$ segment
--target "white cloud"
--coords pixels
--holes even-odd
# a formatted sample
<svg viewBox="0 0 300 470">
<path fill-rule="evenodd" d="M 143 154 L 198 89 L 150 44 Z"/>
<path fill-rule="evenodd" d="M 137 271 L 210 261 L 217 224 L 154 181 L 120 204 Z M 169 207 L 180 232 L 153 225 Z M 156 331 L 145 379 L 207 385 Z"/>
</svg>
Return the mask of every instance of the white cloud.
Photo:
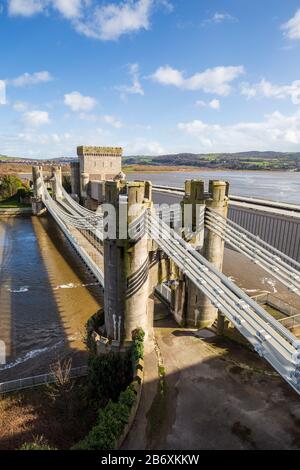
<svg viewBox="0 0 300 470">
<path fill-rule="evenodd" d="M 56 10 L 64 17 L 70 21 L 75 30 L 80 33 L 92 38 L 106 41 L 111 40 L 116 40 L 123 35 L 140 31 L 150 29 L 150 17 L 155 8 L 159 6 L 163 7 L 166 11 L 171 12 L 174 8 L 169 0 L 123 0 L 108 3 L 103 0 L 101 6 L 94 0 L 8 0 L 8 6 L 9 14 L 29 17 L 39 13 L 49 14 L 51 10 Z"/>
<path fill-rule="evenodd" d="M 73 112 L 80 111 L 87 112 L 92 110 L 95 106 L 97 102 L 95 98 L 88 96 L 84 96 L 75 90 L 74 92 L 67 94 L 64 95 L 64 104 L 70 108 Z"/>
<path fill-rule="evenodd" d="M 290 85 L 276 85 L 264 79 L 262 79 L 259 83 L 253 84 L 245 83 L 241 84 L 241 94 L 245 96 L 249 99 L 255 97 L 262 97 L 279 99 L 290 98 L 293 104 L 300 104 L 300 80 L 293 81 Z"/>
<path fill-rule="evenodd" d="M 49 116 L 48 112 L 44 111 L 34 110 L 33 111 L 29 111 L 23 114 L 22 120 L 25 125 L 29 127 L 38 127 L 42 125 L 49 124 L 50 122 Z"/>
<path fill-rule="evenodd" d="M 75 24 L 77 31 L 89 37 L 104 40 L 116 40 L 121 36 L 125 34 L 136 32 L 142 29 L 148 30 L 150 27 L 150 19 L 151 8 L 153 4 L 153 0 L 127 0 L 118 4 L 112 3 L 95 8 L 89 18 Z"/>
<path fill-rule="evenodd" d="M 57 10 L 65 17 L 72 20 L 80 17 L 82 12 L 83 7 L 87 4 L 89 4 L 89 0 L 9 0 L 8 4 L 9 10 L 9 14 L 15 16 L 25 16 L 29 17 L 39 13 L 46 13 L 48 8 L 52 7 Z"/>
<path fill-rule="evenodd" d="M 201 107 L 210 107 L 211 109 L 218 110 L 220 109 L 220 101 L 217 99 L 213 99 L 209 102 L 208 103 L 202 100 L 199 100 L 195 102 L 196 106 Z"/>
<path fill-rule="evenodd" d="M 296 40 L 300 39 L 300 9 L 298 9 L 294 16 L 288 21 L 281 26 L 281 28 L 284 32 L 284 34 L 287 38 L 292 40 Z"/>
<path fill-rule="evenodd" d="M 197 105 L 195 106 L 202 107 L 206 107 L 207 103 L 205 101 L 201 100 L 197 100 L 195 104 Z"/>
<path fill-rule="evenodd" d="M 139 66 L 136 62 L 135 64 L 130 64 L 129 67 L 129 73 L 131 77 L 132 81 L 132 85 L 125 85 L 117 86 L 116 88 L 121 94 L 121 98 L 125 99 L 127 94 L 137 94 L 142 96 L 144 95 L 144 91 L 140 81 L 139 72 Z"/>
<path fill-rule="evenodd" d="M 118 129 L 123 127 L 123 124 L 119 119 L 112 115 L 105 115 L 102 117 L 105 122 L 115 128 Z"/>
<path fill-rule="evenodd" d="M 13 107 L 14 111 L 19 112 L 25 112 L 28 108 L 29 107 L 28 103 L 20 101 L 18 101 L 14 103 L 12 107 Z"/>
<path fill-rule="evenodd" d="M 65 17 L 69 19 L 79 18 L 81 16 L 83 7 L 85 2 L 81 0 L 52 0 L 53 6 Z"/>
<path fill-rule="evenodd" d="M 225 151 L 232 152 L 236 151 L 263 150 L 279 150 L 286 151 L 291 149 L 298 150 L 300 143 L 300 109 L 297 112 L 289 116 L 284 115 L 277 111 L 271 114 L 265 116 L 264 120 L 256 122 L 242 122 L 230 125 L 208 124 L 200 120 L 196 120 L 189 122 L 182 122 L 177 125 L 178 129 L 194 137 L 199 143 L 199 151 L 211 151 L 220 152 Z"/>
<path fill-rule="evenodd" d="M 214 99 L 209 102 L 209 107 L 215 110 L 219 110 L 220 108 L 220 101 L 218 99 Z"/>
<path fill-rule="evenodd" d="M 159 67 L 151 77 L 153 80 L 161 84 L 166 85 L 171 85 L 179 87 L 183 87 L 185 81 L 183 76 L 183 72 L 182 72 L 167 65 Z"/>
<path fill-rule="evenodd" d="M 226 12 L 215 12 L 214 15 L 202 21 L 201 24 L 204 27 L 211 25 L 218 25 L 225 22 L 235 23 L 238 22 L 238 19 L 230 14 Z"/>
<path fill-rule="evenodd" d="M 49 82 L 50 81 L 54 79 L 48 71 L 40 71 L 42 72 L 37 72 L 32 74 L 28 73 L 25 73 L 14 79 L 9 79 L 5 82 L 8 84 L 17 87 L 22 87 L 31 85 L 35 85 L 41 83 Z"/>
<path fill-rule="evenodd" d="M 25 142 L 33 144 L 38 144 L 39 146 L 53 144 L 61 144 L 65 143 L 70 140 L 71 136 L 69 133 L 58 134 L 58 133 L 49 134 L 37 132 L 39 133 L 34 132 L 24 132 L 17 134 L 16 138 L 22 142 L 26 141 Z M 54 150 L 54 154 L 55 152 L 57 150 Z M 52 148 L 50 151 L 51 152 Z"/>
<path fill-rule="evenodd" d="M 95 122 L 100 118 L 97 115 L 88 113 L 81 112 L 79 115 L 79 118 L 84 121 L 91 122 Z"/>
<path fill-rule="evenodd" d="M 237 18 L 228 13 L 216 12 L 213 16 L 211 20 L 213 22 L 218 24 L 226 21 L 235 22 L 237 21 Z"/>
<path fill-rule="evenodd" d="M 9 0 L 8 3 L 8 8 L 9 14 L 15 16 L 15 15 L 26 16 L 30 16 L 43 12 L 46 7 L 48 3 L 48 0 Z"/>
<path fill-rule="evenodd" d="M 229 94 L 231 90 L 230 83 L 244 73 L 244 66 L 219 66 L 214 68 L 206 69 L 205 71 L 197 73 L 188 78 L 185 78 L 183 72 L 166 65 L 158 68 L 154 74 L 150 78 L 159 83 L 165 85 L 172 85 L 185 90 L 202 90 L 207 93 L 213 93 L 225 96 Z"/>
<path fill-rule="evenodd" d="M 139 138 L 130 143 L 124 144 L 124 153 L 127 155 L 158 155 L 166 153 L 165 149 L 164 149 L 159 142 L 155 141 L 149 141 L 142 138 Z"/>
<path fill-rule="evenodd" d="M 6 103 L 6 85 L 5 81 L 1 80 L 0 81 L 0 105 L 5 105 Z"/>
</svg>

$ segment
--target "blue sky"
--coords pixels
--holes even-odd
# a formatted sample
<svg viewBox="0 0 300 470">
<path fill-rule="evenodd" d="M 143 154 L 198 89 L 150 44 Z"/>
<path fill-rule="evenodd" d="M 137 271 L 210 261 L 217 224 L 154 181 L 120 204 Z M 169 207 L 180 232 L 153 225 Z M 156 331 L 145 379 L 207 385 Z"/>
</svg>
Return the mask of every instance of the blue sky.
<svg viewBox="0 0 300 470">
<path fill-rule="evenodd" d="M 122 145 L 126 154 L 154 154 L 181 152 L 208 152 L 260 150 L 300 151 L 300 0 L 122 0 L 0 0 L 0 54 L 0 153 L 32 157 L 47 157 L 74 156 L 77 145 Z"/>
</svg>

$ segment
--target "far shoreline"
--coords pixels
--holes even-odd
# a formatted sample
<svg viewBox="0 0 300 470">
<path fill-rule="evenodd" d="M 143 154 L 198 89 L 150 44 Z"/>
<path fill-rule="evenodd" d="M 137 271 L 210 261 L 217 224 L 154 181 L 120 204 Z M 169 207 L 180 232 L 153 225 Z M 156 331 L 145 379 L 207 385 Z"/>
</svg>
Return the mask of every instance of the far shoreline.
<svg viewBox="0 0 300 470">
<path fill-rule="evenodd" d="M 122 167 L 125 174 L 146 173 L 151 174 L 173 172 L 179 172 L 183 173 L 190 172 L 241 172 L 264 173 L 281 173 L 279 172 L 288 173 L 297 173 L 297 171 L 282 169 L 245 169 L 235 169 L 220 167 L 221 168 L 216 168 L 188 166 L 168 166 L 164 165 L 160 166 L 152 165 L 130 165 Z"/>
<path fill-rule="evenodd" d="M 183 173 L 222 173 L 226 172 L 233 173 L 245 173 L 243 172 L 252 173 L 274 174 L 283 173 L 298 173 L 300 172 L 289 169 L 253 169 L 241 168 L 237 169 L 221 167 L 216 168 L 192 166 L 170 165 L 171 166 L 163 165 L 159 166 L 153 165 L 124 165 L 122 169 L 126 175 L 135 174 L 143 174 L 176 173 L 174 172 Z M 25 176 L 29 176 L 31 173 L 31 167 L 29 164 L 26 169 L 20 165 L 20 172 L 18 169 L 16 164 L 14 167 L 6 168 L 0 164 L 0 176 L 6 174 Z M 63 174 L 70 175 L 70 170 L 67 165 L 63 167 Z M 48 168 L 43 169 L 46 173 L 50 171 L 49 165 L 47 165 Z"/>
</svg>

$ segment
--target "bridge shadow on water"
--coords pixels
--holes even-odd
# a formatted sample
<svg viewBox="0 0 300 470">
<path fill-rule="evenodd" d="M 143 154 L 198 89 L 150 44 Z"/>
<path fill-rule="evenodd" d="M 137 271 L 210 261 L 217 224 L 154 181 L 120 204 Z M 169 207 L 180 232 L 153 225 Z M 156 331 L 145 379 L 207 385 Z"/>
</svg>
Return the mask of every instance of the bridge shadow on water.
<svg viewBox="0 0 300 470">
<path fill-rule="evenodd" d="M 0 366 L 0 382 L 49 372 L 50 365 L 58 359 L 72 357 L 73 366 L 81 365 L 86 362 L 87 356 L 83 342 L 86 320 L 99 310 L 102 303 L 101 289 L 64 236 L 51 218 L 47 216 L 42 218 L 32 217 L 1 220 L 0 237 L 1 248 L 0 253 L 0 339 L 6 343 L 7 364 Z"/>
</svg>

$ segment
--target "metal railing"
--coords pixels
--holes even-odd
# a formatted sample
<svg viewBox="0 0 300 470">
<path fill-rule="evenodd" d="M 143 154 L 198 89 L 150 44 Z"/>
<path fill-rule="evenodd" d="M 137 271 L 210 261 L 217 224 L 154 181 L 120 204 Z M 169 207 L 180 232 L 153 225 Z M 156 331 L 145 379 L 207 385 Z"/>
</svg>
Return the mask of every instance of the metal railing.
<svg viewBox="0 0 300 470">
<path fill-rule="evenodd" d="M 291 291 L 300 296 L 300 272 L 299 270 L 300 264 L 286 255 L 280 252 L 270 245 L 233 222 L 225 218 L 211 209 L 206 209 L 205 224 L 207 228 L 220 237 L 227 243 L 235 249 L 249 258 L 253 262 L 261 267 L 282 283 Z"/>
<path fill-rule="evenodd" d="M 55 373 L 51 372 L 34 376 L 17 379 L 0 383 L 0 394 L 2 394 L 15 391 L 34 387 L 57 382 L 56 381 Z M 85 376 L 88 374 L 88 366 L 81 366 L 70 369 L 70 378 L 75 378 Z"/>
<path fill-rule="evenodd" d="M 85 218 L 82 216 L 72 216 L 61 208 L 58 203 L 53 200 L 46 187 L 42 178 L 41 179 L 41 184 L 43 191 L 43 202 L 63 232 L 69 240 L 85 263 L 104 288 L 104 273 L 100 268 L 98 263 L 95 262 L 86 250 L 83 243 L 80 239 L 80 233 L 88 241 L 90 237 L 94 237 L 91 244 L 94 248 L 96 243 L 99 247 L 98 251 L 100 256 L 102 256 L 102 244 L 101 237 L 103 237 L 103 233 L 101 227 L 94 226 L 92 225 L 89 217 Z"/>
<path fill-rule="evenodd" d="M 155 289 L 158 294 L 169 304 L 171 303 L 171 288 L 164 283 L 160 284 Z"/>
<path fill-rule="evenodd" d="M 300 314 L 296 314 L 296 315 L 288 317 L 283 318 L 278 320 L 284 327 L 292 331 L 296 329 L 296 328 L 300 328 Z"/>
</svg>

